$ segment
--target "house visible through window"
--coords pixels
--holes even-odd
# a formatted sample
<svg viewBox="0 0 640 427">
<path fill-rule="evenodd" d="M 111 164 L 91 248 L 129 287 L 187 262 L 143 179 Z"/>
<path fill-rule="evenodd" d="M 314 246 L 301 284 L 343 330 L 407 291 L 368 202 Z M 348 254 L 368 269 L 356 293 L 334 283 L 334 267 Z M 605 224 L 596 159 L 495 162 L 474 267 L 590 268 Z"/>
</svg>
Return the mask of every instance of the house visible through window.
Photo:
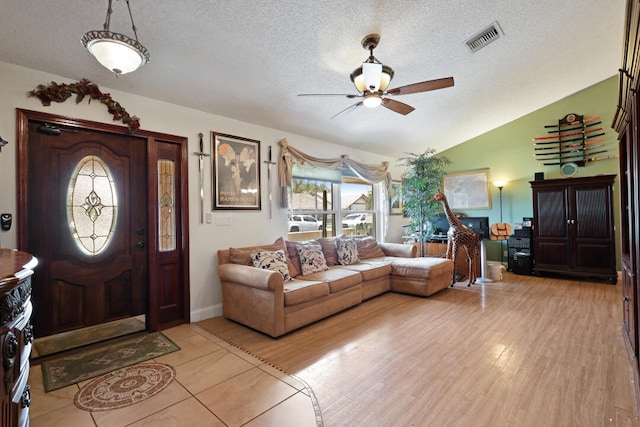
<svg viewBox="0 0 640 427">
<path fill-rule="evenodd" d="M 375 224 L 376 212 L 374 209 L 374 185 L 355 178 L 343 177 L 343 182 L 341 186 L 341 193 L 342 225 L 344 233 L 350 235 L 366 235 L 375 236 Z"/>
</svg>

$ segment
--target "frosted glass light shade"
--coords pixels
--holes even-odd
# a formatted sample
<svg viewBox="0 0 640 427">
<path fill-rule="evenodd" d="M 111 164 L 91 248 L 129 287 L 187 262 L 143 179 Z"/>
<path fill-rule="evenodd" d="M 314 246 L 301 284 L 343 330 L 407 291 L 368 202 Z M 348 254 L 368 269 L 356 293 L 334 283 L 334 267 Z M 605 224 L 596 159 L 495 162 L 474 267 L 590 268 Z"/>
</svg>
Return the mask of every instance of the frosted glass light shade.
<svg viewBox="0 0 640 427">
<path fill-rule="evenodd" d="M 89 31 L 83 36 L 82 42 L 86 49 L 106 68 L 118 75 L 129 73 L 137 69 L 148 62 L 150 58 L 149 53 L 146 48 L 137 41 L 122 34 L 105 31 Z"/>
<path fill-rule="evenodd" d="M 376 107 L 381 104 L 382 100 L 383 99 L 379 96 L 375 94 L 370 94 L 372 95 L 368 95 L 364 98 L 363 103 L 366 107 L 372 108 Z"/>
<path fill-rule="evenodd" d="M 384 92 L 385 91 L 386 91 L 389 85 L 394 73 L 390 66 L 389 67 L 385 65 L 382 66 L 382 71 L 380 85 L 379 89 Z"/>
</svg>

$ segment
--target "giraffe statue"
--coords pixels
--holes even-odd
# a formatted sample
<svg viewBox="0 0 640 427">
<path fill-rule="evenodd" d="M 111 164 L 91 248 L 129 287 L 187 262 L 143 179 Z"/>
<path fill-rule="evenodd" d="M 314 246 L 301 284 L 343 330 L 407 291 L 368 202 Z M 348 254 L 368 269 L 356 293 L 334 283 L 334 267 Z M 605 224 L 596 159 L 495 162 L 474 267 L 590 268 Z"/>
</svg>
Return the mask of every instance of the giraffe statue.
<svg viewBox="0 0 640 427">
<path fill-rule="evenodd" d="M 457 255 L 459 250 L 464 247 L 467 254 L 467 258 L 469 267 L 469 274 L 468 272 L 469 281 L 468 286 L 476 282 L 476 264 L 477 260 L 476 253 L 479 243 L 479 235 L 464 225 L 453 213 L 450 209 L 445 196 L 440 190 L 428 201 L 431 203 L 438 202 L 442 202 L 447 219 L 449 223 L 450 227 L 447 233 L 448 239 L 446 257 L 453 260 L 454 268 L 452 272 L 452 287 L 455 283 L 455 264 Z"/>
</svg>

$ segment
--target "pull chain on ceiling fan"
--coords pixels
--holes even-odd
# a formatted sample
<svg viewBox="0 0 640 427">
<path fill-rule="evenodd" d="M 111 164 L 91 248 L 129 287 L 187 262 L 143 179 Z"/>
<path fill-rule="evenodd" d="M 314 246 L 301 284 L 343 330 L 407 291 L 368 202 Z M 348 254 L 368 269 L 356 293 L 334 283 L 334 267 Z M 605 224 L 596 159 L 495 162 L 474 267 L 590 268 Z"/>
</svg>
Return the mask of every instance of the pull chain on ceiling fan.
<svg viewBox="0 0 640 427">
<path fill-rule="evenodd" d="M 381 37 L 377 34 L 370 34 L 363 38 L 362 43 L 363 48 L 370 51 L 370 57 L 359 67 L 351 73 L 350 78 L 359 94 L 301 94 L 297 96 L 344 96 L 350 99 L 363 98 L 359 102 L 350 106 L 334 115 L 332 119 L 346 112 L 364 105 L 371 108 L 381 105 L 386 108 L 400 114 L 406 115 L 415 110 L 413 107 L 387 97 L 423 92 L 454 86 L 453 77 L 425 81 L 387 90 L 394 75 L 393 68 L 383 64 L 373 55 L 373 51 L 378 45 Z"/>
</svg>

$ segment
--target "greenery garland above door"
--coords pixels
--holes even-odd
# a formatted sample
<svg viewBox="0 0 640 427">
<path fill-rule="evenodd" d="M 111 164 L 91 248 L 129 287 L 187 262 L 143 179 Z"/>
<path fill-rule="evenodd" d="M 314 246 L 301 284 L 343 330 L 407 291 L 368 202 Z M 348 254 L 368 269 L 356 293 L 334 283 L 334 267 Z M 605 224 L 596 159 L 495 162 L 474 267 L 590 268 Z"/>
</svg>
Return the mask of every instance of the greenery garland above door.
<svg viewBox="0 0 640 427">
<path fill-rule="evenodd" d="M 92 99 L 96 99 L 103 104 L 107 106 L 108 112 L 113 115 L 113 120 L 120 120 L 127 125 L 131 133 L 135 133 L 140 127 L 139 117 L 131 116 L 119 103 L 111 98 L 110 93 L 102 93 L 97 85 L 92 83 L 88 79 L 84 79 L 78 82 L 69 84 L 52 82 L 49 86 L 42 85 L 38 85 L 36 89 L 28 92 L 29 97 L 38 97 L 44 106 L 49 106 L 51 102 L 62 103 L 72 96 L 72 94 L 76 94 L 76 104 L 81 102 L 85 96 L 89 96 L 89 103 Z"/>
</svg>

